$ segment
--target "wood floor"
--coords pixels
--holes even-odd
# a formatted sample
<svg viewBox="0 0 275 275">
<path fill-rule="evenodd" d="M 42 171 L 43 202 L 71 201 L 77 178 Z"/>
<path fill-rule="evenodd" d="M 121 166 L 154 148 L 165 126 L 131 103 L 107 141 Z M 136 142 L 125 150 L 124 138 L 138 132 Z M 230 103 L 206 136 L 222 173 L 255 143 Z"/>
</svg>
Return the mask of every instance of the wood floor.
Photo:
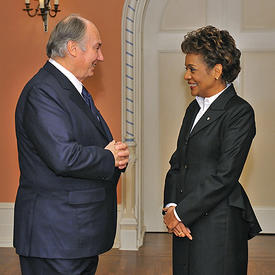
<svg viewBox="0 0 275 275">
<path fill-rule="evenodd" d="M 144 244 L 139 251 L 121 251 L 117 249 L 113 249 L 105 254 L 100 256 L 99 266 L 96 275 L 171 275 L 171 235 L 164 233 L 147 233 L 145 236 Z M 260 235 L 249 241 L 249 254 L 248 275 L 275 275 L 275 235 Z M 13 248 L 0 248 L 0 275 L 20 275 L 18 256 L 15 253 Z M 211 275 L 220 275 L 218 274 L 208 274 Z M 238 274 L 231 274 L 234 275 L 240 275 Z"/>
</svg>

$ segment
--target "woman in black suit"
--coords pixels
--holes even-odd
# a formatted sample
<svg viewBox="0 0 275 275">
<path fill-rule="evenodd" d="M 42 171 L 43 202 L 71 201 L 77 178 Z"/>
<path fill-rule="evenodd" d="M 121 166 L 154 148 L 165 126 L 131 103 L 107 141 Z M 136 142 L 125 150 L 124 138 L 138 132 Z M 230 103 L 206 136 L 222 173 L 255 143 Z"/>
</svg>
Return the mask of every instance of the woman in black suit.
<svg viewBox="0 0 275 275">
<path fill-rule="evenodd" d="M 187 108 L 183 121 L 177 143 L 177 148 L 170 160 L 171 167 L 166 176 L 164 195 L 164 221 L 169 231 L 173 233 L 173 275 L 247 275 L 247 240 L 256 235 L 261 229 L 245 192 L 238 180 L 240 176 L 252 141 L 255 135 L 255 122 L 253 109 L 246 101 L 237 95 L 232 83 L 240 71 L 240 59 L 241 53 L 236 47 L 234 39 L 227 31 L 218 29 L 212 26 L 207 26 L 191 32 L 186 35 L 181 47 L 186 56 L 185 61 L 186 71 L 184 77 L 190 87 L 192 95 L 197 98 Z"/>
</svg>

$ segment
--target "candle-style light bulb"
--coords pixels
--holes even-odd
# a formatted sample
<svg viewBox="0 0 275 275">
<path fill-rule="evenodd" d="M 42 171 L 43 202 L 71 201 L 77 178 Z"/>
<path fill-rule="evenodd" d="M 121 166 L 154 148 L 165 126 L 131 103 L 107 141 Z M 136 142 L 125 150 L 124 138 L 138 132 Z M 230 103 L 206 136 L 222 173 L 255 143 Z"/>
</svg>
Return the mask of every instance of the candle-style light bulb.
<svg viewBox="0 0 275 275">
<path fill-rule="evenodd" d="M 40 6 L 39 4 L 40 9 L 44 8 L 45 7 L 44 4 L 44 0 L 39 0 L 39 2 Z"/>
</svg>

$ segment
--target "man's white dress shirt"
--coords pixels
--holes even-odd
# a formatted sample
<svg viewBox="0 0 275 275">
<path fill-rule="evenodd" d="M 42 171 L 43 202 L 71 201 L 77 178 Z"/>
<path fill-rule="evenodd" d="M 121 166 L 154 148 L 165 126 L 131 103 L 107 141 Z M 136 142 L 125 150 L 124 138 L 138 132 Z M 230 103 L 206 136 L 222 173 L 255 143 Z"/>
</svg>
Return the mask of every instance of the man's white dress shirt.
<svg viewBox="0 0 275 275">
<path fill-rule="evenodd" d="M 53 59 L 51 58 L 50 57 L 49 62 L 53 65 L 66 76 L 75 87 L 80 94 L 81 96 L 82 94 L 82 89 L 83 85 L 82 84 L 70 71 L 65 68 L 60 64 Z"/>
</svg>

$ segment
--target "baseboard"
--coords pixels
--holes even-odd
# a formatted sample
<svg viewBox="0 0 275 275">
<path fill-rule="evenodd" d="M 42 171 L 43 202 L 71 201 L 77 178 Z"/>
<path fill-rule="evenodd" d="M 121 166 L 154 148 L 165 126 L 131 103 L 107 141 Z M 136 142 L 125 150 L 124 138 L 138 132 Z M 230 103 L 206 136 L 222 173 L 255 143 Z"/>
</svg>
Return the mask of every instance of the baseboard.
<svg viewBox="0 0 275 275">
<path fill-rule="evenodd" d="M 259 222 L 262 229 L 262 232 L 260 233 L 271 234 L 275 234 L 275 207 L 254 207 L 254 210 Z"/>
<path fill-rule="evenodd" d="M 117 227 L 116 234 L 114 242 L 113 248 L 119 248 L 120 246 L 120 228 L 119 224 L 120 226 L 121 214 L 121 205 L 120 203 L 117 207 Z"/>
<path fill-rule="evenodd" d="M 14 203 L 0 203 L 0 247 L 13 247 L 13 223 Z M 268 234 L 275 234 L 275 207 L 254 207 L 255 212 L 260 224 L 263 229 L 261 233 Z M 114 243 L 114 248 L 120 248 L 120 238 L 119 225 L 117 231 L 116 237 Z M 118 225 L 120 221 L 121 217 L 121 205 L 118 205 Z"/>
<path fill-rule="evenodd" d="M 13 245 L 13 223 L 14 207 L 14 203 L 0 203 L 0 247 L 12 247 Z"/>
<path fill-rule="evenodd" d="M 14 203 L 0 203 L 0 247 L 12 247 L 13 245 L 13 225 L 14 207 Z M 120 242 L 120 234 L 119 230 L 121 228 L 118 226 L 117 228 L 117 232 L 113 247 L 115 248 L 119 248 Z M 118 218 L 118 225 L 120 220 L 121 214 L 121 205 L 118 205 L 118 214 L 117 212 Z"/>
</svg>

